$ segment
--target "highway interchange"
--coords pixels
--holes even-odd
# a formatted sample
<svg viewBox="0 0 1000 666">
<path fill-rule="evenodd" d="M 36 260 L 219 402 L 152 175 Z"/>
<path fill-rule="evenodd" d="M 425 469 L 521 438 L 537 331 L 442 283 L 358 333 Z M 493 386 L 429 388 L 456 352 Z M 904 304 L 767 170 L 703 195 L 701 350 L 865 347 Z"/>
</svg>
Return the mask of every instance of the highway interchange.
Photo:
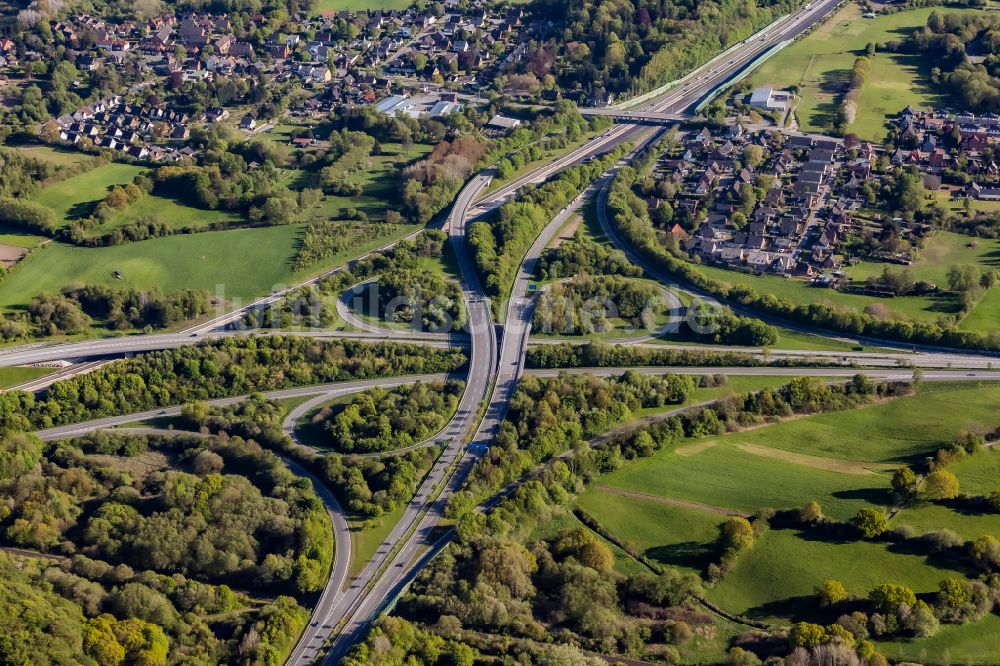
<svg viewBox="0 0 1000 666">
<path fill-rule="evenodd" d="M 507 303 L 502 327 L 497 326 L 465 243 L 466 223 L 508 201 L 523 186 L 543 181 L 562 169 L 631 140 L 636 149 L 615 168 L 655 139 L 662 130 L 631 124 L 621 124 L 559 159 L 484 194 L 493 179 L 491 169 L 474 176 L 460 192 L 444 225 L 458 260 L 468 317 L 469 365 L 465 390 L 454 418 L 425 445 L 439 445 L 443 451 L 377 553 L 352 581 L 349 576 L 350 532 L 343 512 L 332 494 L 305 470 L 293 465 L 293 470 L 311 478 L 333 519 L 337 545 L 333 570 L 303 635 L 288 659 L 287 664 L 336 664 L 420 569 L 449 540 L 439 529 L 448 497 L 461 486 L 476 459 L 488 450 L 524 367 L 535 300 L 529 290 L 536 260 L 555 234 L 589 197 L 598 197 L 599 218 L 611 242 L 623 246 L 604 216 L 607 190 L 615 169 L 601 177 L 546 225 L 523 260 Z M 683 113 L 735 76 L 760 54 L 807 29 L 833 10 L 840 0 L 827 0 L 807 6 L 702 66 L 656 100 L 636 107 L 636 113 Z M 0 367 L 68 359 L 87 359 L 91 370 L 105 357 L 188 345 L 203 339 L 243 334 L 226 326 L 243 318 L 245 311 L 270 306 L 300 285 L 292 286 L 178 333 L 138 336 L 55 345 L 30 345 L 0 351 Z M 802 350 L 784 352 L 798 358 L 881 366 L 864 372 L 876 378 L 909 379 L 916 364 L 932 368 L 923 372 L 925 380 L 996 380 L 1000 374 L 992 372 L 992 356 L 940 351 L 811 352 Z M 285 433 L 293 435 L 295 421 L 321 402 L 373 386 L 389 387 L 441 378 L 441 375 L 401 377 L 289 389 L 265 394 L 269 399 L 315 396 L 294 410 L 284 422 Z M 847 377 L 858 371 L 852 368 L 687 368 L 638 368 L 639 372 Z M 179 413 L 179 406 L 39 431 L 44 439 L 56 439 Z M 364 325 L 359 334 L 443 344 L 458 342 Z M 651 276 L 670 285 L 670 281 L 633 254 L 629 257 Z M 595 374 L 621 373 L 622 369 L 572 369 Z M 212 402 L 228 405 L 243 398 L 237 397 Z M 532 371 L 547 376 L 560 371 Z M 759 355 L 775 353 L 749 350 Z"/>
</svg>

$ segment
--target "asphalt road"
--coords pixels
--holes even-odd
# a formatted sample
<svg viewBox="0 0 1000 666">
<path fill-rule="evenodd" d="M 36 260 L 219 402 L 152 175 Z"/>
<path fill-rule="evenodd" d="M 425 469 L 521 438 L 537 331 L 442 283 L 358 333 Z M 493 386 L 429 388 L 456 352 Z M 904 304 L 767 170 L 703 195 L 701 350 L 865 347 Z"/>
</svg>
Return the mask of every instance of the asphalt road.
<svg viewBox="0 0 1000 666">
<path fill-rule="evenodd" d="M 308 664 L 321 657 L 324 663 L 334 664 L 366 630 L 372 618 L 376 616 L 389 591 L 396 585 L 422 543 L 427 540 L 442 517 L 451 490 L 458 487 L 474 461 L 474 456 L 465 451 L 465 441 L 476 422 L 479 407 L 491 389 L 497 355 L 496 334 L 489 308 L 467 249 L 465 239 L 465 224 L 472 201 L 490 182 L 492 174 L 487 172 L 475 176 L 461 191 L 445 226 L 459 261 L 468 316 L 468 331 L 471 338 L 469 371 L 465 389 L 455 417 L 435 439 L 445 447 L 442 454 L 425 477 L 402 517 L 359 575 L 341 595 L 332 594 L 314 609 L 312 620 L 287 664 Z M 333 643 L 327 647 L 327 640 L 333 636 Z"/>
</svg>

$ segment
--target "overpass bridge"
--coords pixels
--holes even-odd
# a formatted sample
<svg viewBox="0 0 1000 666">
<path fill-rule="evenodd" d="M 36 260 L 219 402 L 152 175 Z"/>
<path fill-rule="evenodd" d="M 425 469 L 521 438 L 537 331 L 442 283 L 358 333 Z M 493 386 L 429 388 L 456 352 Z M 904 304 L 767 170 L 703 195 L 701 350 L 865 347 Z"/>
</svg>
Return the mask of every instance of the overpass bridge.
<svg viewBox="0 0 1000 666">
<path fill-rule="evenodd" d="M 661 125 L 671 125 L 681 121 L 691 119 L 688 115 L 680 113 L 657 112 L 653 111 L 615 109 L 608 107 L 598 108 L 580 108 L 579 113 L 584 116 L 601 116 L 611 118 L 613 121 L 634 124 Z"/>
</svg>

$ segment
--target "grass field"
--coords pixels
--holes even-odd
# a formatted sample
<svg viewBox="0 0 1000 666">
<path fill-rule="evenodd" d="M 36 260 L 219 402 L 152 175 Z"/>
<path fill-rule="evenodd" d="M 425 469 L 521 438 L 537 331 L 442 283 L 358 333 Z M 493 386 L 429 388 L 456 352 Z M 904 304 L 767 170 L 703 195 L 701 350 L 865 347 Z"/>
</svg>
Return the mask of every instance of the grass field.
<svg viewBox="0 0 1000 666">
<path fill-rule="evenodd" d="M 837 111 L 840 98 L 845 90 L 854 59 L 864 53 L 867 44 L 905 39 L 916 28 L 925 25 L 932 8 L 923 8 L 886 14 L 874 19 L 862 19 L 860 5 L 849 3 L 809 35 L 785 48 L 762 65 L 750 78 L 753 85 L 770 85 L 781 88 L 799 85 L 801 99 L 797 112 L 800 128 L 806 131 L 822 131 L 830 125 Z M 940 104 L 944 99 L 930 87 L 929 72 L 933 64 L 918 55 L 907 54 L 875 53 L 869 78 L 863 88 L 857 118 L 847 129 L 866 139 L 879 140 L 885 136 L 885 121 L 908 105 L 918 108 L 927 108 Z M 950 8 L 941 11 L 949 13 L 975 11 Z"/>
<path fill-rule="evenodd" d="M 919 253 L 917 260 L 907 267 L 915 280 L 923 280 L 947 288 L 948 283 L 947 276 L 948 270 L 955 265 L 976 265 L 985 270 L 997 270 L 1000 266 L 1000 239 L 975 238 L 946 231 L 936 233 L 925 241 L 925 246 Z M 870 277 L 880 275 L 885 267 L 898 271 L 900 267 L 878 262 L 864 261 L 844 271 L 853 279 L 863 281 Z M 968 247 L 974 239 L 976 247 Z"/>
<path fill-rule="evenodd" d="M 741 556 L 735 569 L 707 594 L 710 599 L 729 611 L 746 615 L 751 618 L 784 623 L 805 619 L 816 621 L 817 606 L 814 589 L 827 579 L 834 578 L 842 582 L 850 593 L 863 596 L 876 585 L 889 582 L 906 585 L 919 594 L 935 591 L 940 580 L 956 574 L 955 569 L 928 560 L 926 556 L 894 551 L 885 544 L 860 541 L 844 542 L 831 542 L 819 540 L 793 530 L 771 530 L 758 539 L 752 548 Z"/>
<path fill-rule="evenodd" d="M 34 235 L 15 229 L 5 227 L 0 224 L 0 244 L 4 244 L 27 248 L 34 248 L 46 238 Z"/>
<path fill-rule="evenodd" d="M 737 447 L 731 436 L 722 436 L 687 445 L 676 451 L 666 451 L 637 462 L 604 477 L 603 483 L 611 487 L 749 513 L 763 507 L 779 509 L 801 507 L 813 500 L 819 501 L 827 515 L 843 519 L 853 516 L 862 506 L 888 502 L 889 475 L 885 474 L 848 474 L 786 461 L 771 455 L 761 455 Z"/>
<path fill-rule="evenodd" d="M 322 15 L 327 12 L 350 11 L 358 11 L 370 9 L 383 10 L 405 9 L 411 4 L 411 0 L 318 0 L 313 7 L 312 12 L 315 15 Z"/>
<path fill-rule="evenodd" d="M 18 367 L 2 367 L 0 370 L 0 388 L 5 388 L 17 385 L 49 374 L 55 370 L 54 368 Z"/>
<path fill-rule="evenodd" d="M 968 330 L 992 330 L 996 329 L 1000 320 L 1000 289 L 993 286 L 959 323 L 960 328 Z"/>
<path fill-rule="evenodd" d="M 73 283 L 98 284 L 147 290 L 157 286 L 165 293 L 187 288 L 205 290 L 229 300 L 238 299 L 244 302 L 266 294 L 275 289 L 342 263 L 410 233 L 418 227 L 411 225 L 394 225 L 392 233 L 363 245 L 350 248 L 304 271 L 296 273 L 290 268 L 305 225 L 296 225 L 242 229 L 172 236 L 102 248 L 82 248 L 51 242 L 20 265 L 0 286 L 0 308 L 9 310 L 27 304 L 32 297 L 44 292 L 54 293 Z M 112 277 L 115 270 L 122 272 L 122 281 Z"/>
<path fill-rule="evenodd" d="M 959 384 L 927 383 L 920 387 L 917 394 L 856 410 L 815 415 L 729 436 L 735 442 L 769 447 L 804 454 L 871 463 L 895 464 L 917 461 L 952 442 L 963 429 L 977 431 L 992 430 L 1000 424 L 1000 387 L 990 383 L 963 383 Z"/>
<path fill-rule="evenodd" d="M 1000 514 L 980 513 L 962 508 L 959 504 L 944 504 L 925 502 L 918 502 L 901 510 L 893 519 L 894 523 L 911 526 L 919 533 L 943 529 L 951 529 L 965 539 L 974 539 L 985 534 L 1000 535 Z M 965 458 L 947 468 L 959 478 L 961 493 L 969 495 L 985 495 L 1000 488 L 1000 451 L 993 449 L 986 449 Z"/>
<path fill-rule="evenodd" d="M 941 314 L 952 315 L 958 312 L 958 302 L 949 297 L 933 297 L 911 296 L 887 299 L 855 294 L 845 293 L 830 289 L 812 287 L 804 281 L 772 275 L 756 275 L 710 266 L 699 266 L 699 270 L 715 280 L 735 285 L 747 285 L 762 293 L 768 293 L 785 299 L 797 305 L 816 303 L 824 303 L 836 307 L 858 311 L 862 311 L 869 305 L 877 303 L 906 318 L 916 321 L 936 321 Z"/>
<path fill-rule="evenodd" d="M 0 308 L 22 305 L 41 292 L 55 293 L 71 283 L 101 284 L 142 289 L 158 287 L 166 294 L 184 288 L 203 289 L 215 294 L 217 285 L 223 285 L 225 298 L 248 299 L 268 293 L 277 285 L 287 284 L 292 278 L 291 262 L 303 225 L 248 229 L 173 236 L 141 242 L 101 248 L 81 248 L 52 242 L 21 265 L 0 286 Z M 124 278 L 118 281 L 111 274 L 119 270 Z"/>
<path fill-rule="evenodd" d="M 74 166 L 92 158 L 91 156 L 76 150 L 61 148 L 39 144 L 26 144 L 17 146 L 6 146 L 23 154 L 39 160 L 47 161 L 58 166 Z"/>
<path fill-rule="evenodd" d="M 1000 616 L 990 613 L 983 620 L 963 625 L 943 625 L 935 636 L 915 641 L 904 640 L 878 643 L 879 651 L 895 663 L 919 661 L 923 663 L 978 664 L 1000 664 Z"/>
<path fill-rule="evenodd" d="M 237 223 L 246 220 L 241 214 L 232 211 L 200 209 L 187 206 L 173 199 L 152 195 L 146 195 L 133 204 L 117 212 L 105 222 L 92 228 L 87 233 L 91 236 L 98 236 L 128 224 L 148 219 L 165 224 L 172 229 L 204 227 L 217 222 L 230 222 Z"/>
<path fill-rule="evenodd" d="M 363 528 L 364 521 L 349 521 L 352 533 L 351 540 L 351 559 L 349 570 L 350 576 L 356 576 L 372 558 L 392 530 L 401 519 L 406 508 L 406 503 L 386 514 L 377 519 L 377 525 L 373 527 Z"/>
<path fill-rule="evenodd" d="M 47 186 L 33 197 L 35 201 L 51 208 L 59 219 L 68 221 L 88 216 L 94 205 L 105 197 L 114 185 L 130 183 L 136 175 L 146 170 L 144 168 L 126 164 L 110 163 Z"/>
<path fill-rule="evenodd" d="M 597 519 L 604 528 L 635 547 L 646 556 L 663 564 L 689 570 L 701 576 L 716 556 L 714 544 L 719 534 L 719 527 L 726 517 L 715 513 L 638 498 L 621 496 L 599 486 L 590 488 L 578 497 L 578 505 Z"/>
</svg>

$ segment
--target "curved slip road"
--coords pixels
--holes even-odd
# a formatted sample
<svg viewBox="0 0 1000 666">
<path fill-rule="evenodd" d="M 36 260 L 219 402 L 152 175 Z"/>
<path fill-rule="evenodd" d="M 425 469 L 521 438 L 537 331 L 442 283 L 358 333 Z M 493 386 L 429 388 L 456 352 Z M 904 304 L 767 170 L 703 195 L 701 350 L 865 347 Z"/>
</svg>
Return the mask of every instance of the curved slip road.
<svg viewBox="0 0 1000 666">
<path fill-rule="evenodd" d="M 376 336 L 380 338 L 412 342 L 434 341 L 452 344 L 468 342 L 468 335 L 458 331 L 453 333 L 424 331 L 413 328 L 391 328 L 371 323 L 357 313 L 351 302 L 351 298 L 358 297 L 366 289 L 372 285 L 377 283 L 377 279 L 371 279 L 352 286 L 341 294 L 336 303 L 337 314 L 347 324 L 359 330 Z"/>
</svg>

